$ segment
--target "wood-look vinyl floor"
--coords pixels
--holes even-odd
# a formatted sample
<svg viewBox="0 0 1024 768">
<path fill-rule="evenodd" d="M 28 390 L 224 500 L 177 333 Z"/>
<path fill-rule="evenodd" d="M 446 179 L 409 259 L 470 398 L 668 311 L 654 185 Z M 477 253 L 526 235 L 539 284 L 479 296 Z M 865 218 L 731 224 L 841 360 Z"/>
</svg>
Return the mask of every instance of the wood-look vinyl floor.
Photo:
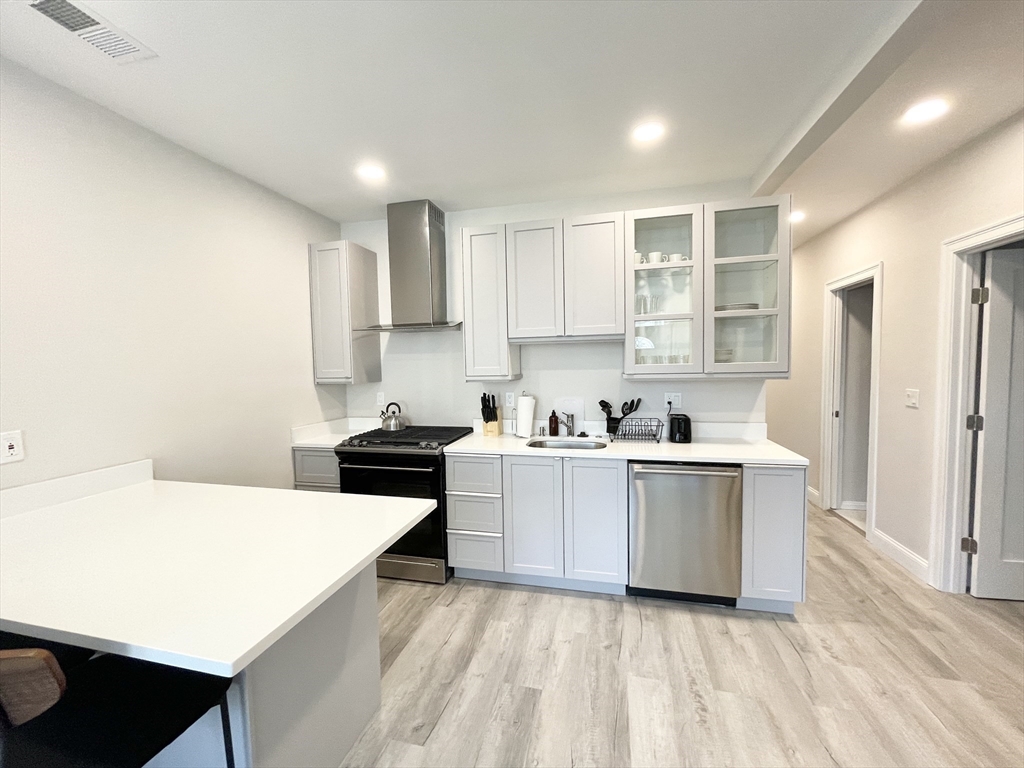
<svg viewBox="0 0 1024 768">
<path fill-rule="evenodd" d="M 935 592 L 872 550 L 857 530 L 835 517 L 812 508 L 809 525 L 808 601 L 791 617 L 628 597 L 612 597 L 456 580 L 442 586 L 379 580 L 383 705 L 346 758 L 343 766 L 930 766 L 951 765 L 1024 766 L 1024 605 Z"/>
</svg>

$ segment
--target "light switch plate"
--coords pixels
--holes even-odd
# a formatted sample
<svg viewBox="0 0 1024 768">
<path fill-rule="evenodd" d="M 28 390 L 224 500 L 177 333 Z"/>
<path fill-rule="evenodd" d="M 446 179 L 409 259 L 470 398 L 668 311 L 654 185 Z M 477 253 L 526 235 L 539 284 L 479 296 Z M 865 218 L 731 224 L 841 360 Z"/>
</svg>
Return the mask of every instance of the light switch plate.
<svg viewBox="0 0 1024 768">
<path fill-rule="evenodd" d="M 25 458 L 23 443 L 22 432 L 19 430 L 0 433 L 0 464 L 21 461 Z"/>
<path fill-rule="evenodd" d="M 376 403 L 379 407 L 385 405 L 385 392 L 377 392 L 376 397 Z"/>
<path fill-rule="evenodd" d="M 511 408 L 515 406 L 515 392 L 505 392 L 504 404 L 506 408 Z"/>
<path fill-rule="evenodd" d="M 919 408 L 919 397 L 920 393 L 918 389 L 906 389 L 905 394 L 905 405 L 909 408 Z"/>
</svg>

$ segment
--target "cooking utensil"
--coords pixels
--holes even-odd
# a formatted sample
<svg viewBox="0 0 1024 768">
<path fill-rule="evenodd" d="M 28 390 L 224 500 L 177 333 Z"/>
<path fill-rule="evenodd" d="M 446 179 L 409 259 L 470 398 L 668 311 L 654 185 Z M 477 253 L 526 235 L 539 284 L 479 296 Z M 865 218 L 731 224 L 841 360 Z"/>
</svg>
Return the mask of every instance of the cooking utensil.
<svg viewBox="0 0 1024 768">
<path fill-rule="evenodd" d="M 640 407 L 643 398 L 636 398 L 635 403 L 631 403 L 631 413 L 635 413 Z"/>
<path fill-rule="evenodd" d="M 599 405 L 602 411 L 605 413 L 606 417 L 611 417 L 613 412 L 613 408 L 611 404 L 605 400 L 600 400 Z"/>
<path fill-rule="evenodd" d="M 381 429 L 387 431 L 397 431 L 403 429 L 407 426 L 407 422 L 401 415 L 401 409 L 399 403 L 392 402 L 387 405 L 385 410 L 381 412 L 381 416 L 382 422 Z M 392 412 L 392 406 L 396 409 Z"/>
</svg>

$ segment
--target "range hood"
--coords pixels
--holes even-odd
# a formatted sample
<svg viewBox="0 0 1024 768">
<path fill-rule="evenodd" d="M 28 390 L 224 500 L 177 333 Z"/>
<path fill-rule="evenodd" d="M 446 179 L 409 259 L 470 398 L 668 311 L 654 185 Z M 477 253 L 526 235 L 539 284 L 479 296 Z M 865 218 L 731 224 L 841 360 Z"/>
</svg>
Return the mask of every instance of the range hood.
<svg viewBox="0 0 1024 768">
<path fill-rule="evenodd" d="M 427 199 L 389 204 L 387 208 L 387 220 L 392 324 L 371 326 L 365 330 L 390 331 L 418 331 L 457 328 L 462 323 L 449 321 L 447 317 L 445 223 L 445 213 Z"/>
</svg>

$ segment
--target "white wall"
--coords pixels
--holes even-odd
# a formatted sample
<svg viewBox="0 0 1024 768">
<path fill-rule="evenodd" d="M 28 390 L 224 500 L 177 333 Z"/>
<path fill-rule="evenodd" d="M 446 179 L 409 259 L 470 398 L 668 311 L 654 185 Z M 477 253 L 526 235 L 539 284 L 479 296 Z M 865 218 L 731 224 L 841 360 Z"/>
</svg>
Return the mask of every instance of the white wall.
<svg viewBox="0 0 1024 768">
<path fill-rule="evenodd" d="M 383 358 L 383 383 L 348 387 L 347 402 L 350 416 L 377 416 L 376 393 L 383 390 L 388 401 L 397 400 L 415 423 L 466 424 L 479 415 L 480 392 L 528 392 L 538 398 L 537 419 L 549 414 L 555 397 L 578 396 L 585 399 L 587 419 L 603 419 L 597 402 L 604 398 L 615 404 L 640 396 L 644 402 L 638 416 L 666 415 L 661 403 L 664 392 L 683 392 L 683 410 L 697 421 L 765 421 L 764 384 L 761 379 L 705 382 L 631 382 L 623 380 L 623 342 L 575 342 L 522 345 L 523 379 L 508 383 L 465 382 L 461 328 L 459 330 L 386 334 Z M 447 213 L 446 221 L 449 318 L 462 319 L 462 277 L 460 232 L 462 227 L 527 221 L 571 215 L 635 209 L 743 197 L 746 189 L 741 181 L 693 188 L 662 190 L 612 197 L 565 201 Z M 390 319 L 390 297 L 386 224 L 384 220 L 342 224 L 342 236 L 378 252 L 382 321 Z"/>
<path fill-rule="evenodd" d="M 289 427 L 345 415 L 343 388 L 313 387 L 307 269 L 307 243 L 337 238 L 338 224 L 209 162 L 8 61 L 0 62 L 0 430 L 23 429 L 27 459 L 0 469 L 0 485 L 8 487 L 152 456 L 158 478 L 291 487 Z"/>
<path fill-rule="evenodd" d="M 824 284 L 880 261 L 884 262 L 883 298 L 881 340 L 878 469 L 876 525 L 878 530 L 926 560 L 929 554 L 930 506 L 934 436 L 938 300 L 940 242 L 1020 214 L 1024 207 L 1024 119 L 1020 113 L 794 251 L 792 374 L 789 380 L 768 381 L 767 407 L 770 438 L 811 459 L 810 483 L 820 489 L 820 430 Z M 920 409 L 904 407 L 904 389 L 920 389 Z"/>
<path fill-rule="evenodd" d="M 844 311 L 846 315 L 844 353 L 843 427 L 841 451 L 842 460 L 840 494 L 840 506 L 846 508 L 849 503 L 864 504 L 867 499 L 868 442 L 869 430 L 871 362 L 871 351 L 873 287 L 869 284 L 846 290 L 844 300 Z"/>
</svg>

